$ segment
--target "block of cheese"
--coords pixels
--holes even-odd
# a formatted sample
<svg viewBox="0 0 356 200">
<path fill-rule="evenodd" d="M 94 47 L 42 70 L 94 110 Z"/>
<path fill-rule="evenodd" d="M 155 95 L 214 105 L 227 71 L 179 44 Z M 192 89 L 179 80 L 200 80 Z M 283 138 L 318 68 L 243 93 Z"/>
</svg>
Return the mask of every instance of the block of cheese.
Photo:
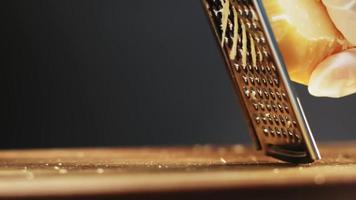
<svg viewBox="0 0 356 200">
<path fill-rule="evenodd" d="M 336 28 L 332 22 L 325 8 L 320 0 L 264 0 L 264 5 L 278 43 L 286 64 L 290 76 L 293 81 L 304 84 L 308 84 L 311 75 L 316 66 L 327 57 L 332 54 L 339 52 L 345 48 L 346 42 L 342 35 Z"/>
</svg>

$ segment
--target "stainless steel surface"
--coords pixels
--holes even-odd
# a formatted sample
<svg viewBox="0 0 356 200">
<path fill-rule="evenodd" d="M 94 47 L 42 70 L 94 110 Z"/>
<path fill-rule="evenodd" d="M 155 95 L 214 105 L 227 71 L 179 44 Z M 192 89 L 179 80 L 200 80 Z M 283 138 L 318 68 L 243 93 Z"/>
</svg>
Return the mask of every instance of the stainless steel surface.
<svg viewBox="0 0 356 200">
<path fill-rule="evenodd" d="M 320 159 L 320 155 L 305 117 L 300 104 L 291 86 L 288 74 L 285 69 L 284 63 L 274 39 L 273 33 L 270 27 L 261 1 L 241 0 L 203 0 L 203 4 L 206 10 L 214 32 L 220 46 L 226 62 L 227 68 L 241 102 L 250 126 L 251 134 L 255 140 L 257 148 L 264 150 L 266 154 L 288 162 L 307 163 Z"/>
</svg>

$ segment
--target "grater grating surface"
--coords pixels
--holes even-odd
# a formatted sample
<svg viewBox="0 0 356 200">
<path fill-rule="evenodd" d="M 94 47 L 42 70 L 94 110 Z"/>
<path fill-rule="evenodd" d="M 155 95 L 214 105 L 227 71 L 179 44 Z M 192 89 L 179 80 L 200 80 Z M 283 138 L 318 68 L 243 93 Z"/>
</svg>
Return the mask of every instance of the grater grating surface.
<svg viewBox="0 0 356 200">
<path fill-rule="evenodd" d="M 257 149 L 264 150 L 266 154 L 288 162 L 301 163 L 309 163 L 321 158 L 306 120 L 300 103 L 290 85 L 290 81 L 270 27 L 264 10 L 262 1 L 258 0 L 202 0 L 205 9 L 208 15 L 212 29 L 215 34 L 227 64 L 227 68 L 243 107 L 250 126 L 250 131 L 256 143 Z"/>
</svg>

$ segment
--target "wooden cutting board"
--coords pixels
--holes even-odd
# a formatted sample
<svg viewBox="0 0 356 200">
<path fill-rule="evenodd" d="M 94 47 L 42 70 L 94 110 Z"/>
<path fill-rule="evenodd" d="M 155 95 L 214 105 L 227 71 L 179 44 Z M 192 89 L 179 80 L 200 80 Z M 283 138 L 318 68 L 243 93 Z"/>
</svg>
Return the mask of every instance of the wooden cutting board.
<svg viewBox="0 0 356 200">
<path fill-rule="evenodd" d="M 295 165 L 282 162 L 264 156 L 248 147 L 237 145 L 223 147 L 207 145 L 198 145 L 190 147 L 120 148 L 61 149 L 25 150 L 0 151 L 0 199 L 31 199 L 35 198 L 48 199 L 104 199 L 223 199 L 228 197 L 236 199 L 279 199 L 356 199 L 356 143 L 339 144 L 325 144 L 320 146 L 323 159 L 314 164 L 302 165 Z"/>
</svg>

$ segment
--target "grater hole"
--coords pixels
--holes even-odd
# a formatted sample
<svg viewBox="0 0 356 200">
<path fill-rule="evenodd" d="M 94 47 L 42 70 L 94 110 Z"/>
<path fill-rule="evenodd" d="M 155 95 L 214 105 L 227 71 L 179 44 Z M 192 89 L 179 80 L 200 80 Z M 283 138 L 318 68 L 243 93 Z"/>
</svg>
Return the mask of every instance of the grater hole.
<svg viewBox="0 0 356 200">
<path fill-rule="evenodd" d="M 249 18 L 251 17 L 250 14 L 250 9 L 245 5 L 243 5 L 243 8 L 245 16 Z"/>
<path fill-rule="evenodd" d="M 239 7 L 238 5 L 237 10 L 239 14 L 239 15 L 243 15 L 244 14 L 242 9 L 240 5 Z"/>
<path fill-rule="evenodd" d="M 287 125 L 286 124 L 285 118 L 281 115 L 279 115 L 280 121 L 283 126 Z"/>
<path fill-rule="evenodd" d="M 278 108 L 277 110 L 277 106 L 273 101 L 272 103 L 272 107 L 275 113 L 276 111 L 277 113 Z"/>
<path fill-rule="evenodd" d="M 287 96 L 283 91 L 282 94 L 282 98 L 287 101 L 288 99 L 287 100 Z"/>
<path fill-rule="evenodd" d="M 257 115 L 253 115 L 255 116 L 255 122 L 258 124 L 262 123 L 261 122 L 261 117 Z"/>
<path fill-rule="evenodd" d="M 277 99 L 276 98 L 276 96 L 274 92 L 272 91 L 274 90 L 269 89 L 270 95 L 273 100 Z"/>
<path fill-rule="evenodd" d="M 287 138 L 288 136 L 287 131 L 283 128 L 281 128 L 281 133 L 283 137 L 283 138 Z"/>
<path fill-rule="evenodd" d="M 299 143 L 301 143 L 301 139 L 299 135 L 297 134 L 295 134 L 296 141 Z"/>
<path fill-rule="evenodd" d="M 280 125 L 280 123 L 279 119 L 277 115 L 273 115 L 273 117 L 275 124 Z"/>
<path fill-rule="evenodd" d="M 267 101 L 266 105 L 266 109 L 271 112 L 272 111 L 272 107 Z"/>
<path fill-rule="evenodd" d="M 247 76 L 248 75 L 242 75 L 243 80 L 246 85 L 248 85 L 249 81 L 249 80 Z"/>
<path fill-rule="evenodd" d="M 280 92 L 277 90 L 275 90 L 276 97 L 280 100 L 282 100 L 282 96 Z"/>
<path fill-rule="evenodd" d="M 235 71 L 239 73 L 240 71 L 241 66 L 237 63 L 233 63 L 234 69 Z"/>
<path fill-rule="evenodd" d="M 285 104 L 283 104 L 285 112 L 289 113 L 289 107 Z"/>
<path fill-rule="evenodd" d="M 263 124 L 267 124 L 267 118 L 262 114 L 261 113 L 261 117 Z"/>
<path fill-rule="evenodd" d="M 259 104 L 261 110 L 264 111 L 266 110 L 266 107 L 264 103 L 262 102 L 257 103 Z"/>
<path fill-rule="evenodd" d="M 282 136 L 281 132 L 278 127 L 275 127 L 275 132 L 277 136 L 277 137 L 281 138 Z"/>
<path fill-rule="evenodd" d="M 244 94 L 246 98 L 250 98 L 250 91 L 245 85 L 243 89 L 244 93 Z"/>
<path fill-rule="evenodd" d="M 276 132 L 270 127 L 268 127 L 270 134 L 272 137 L 276 137 Z"/>
<path fill-rule="evenodd" d="M 288 136 L 291 141 L 294 137 L 294 135 L 292 131 L 291 130 L 287 130 Z"/>
<path fill-rule="evenodd" d="M 262 89 L 257 88 L 257 92 L 260 99 L 263 99 L 263 93 Z"/>
<path fill-rule="evenodd" d="M 253 103 L 253 106 L 256 111 L 260 110 L 259 109 L 259 107 L 258 103 Z"/>
<path fill-rule="evenodd" d="M 268 100 L 270 96 L 268 91 L 267 90 L 264 90 L 263 94 L 264 92 L 264 97 Z"/>
<path fill-rule="evenodd" d="M 256 101 L 257 99 L 257 92 L 252 88 L 250 89 L 251 93 L 250 91 L 250 96 L 253 101 Z"/>
<path fill-rule="evenodd" d="M 257 76 L 255 76 L 255 81 L 257 85 L 261 86 L 261 82 L 259 77 Z"/>
<path fill-rule="evenodd" d="M 268 137 L 270 132 L 269 133 L 269 129 L 264 127 L 263 125 L 262 129 L 265 136 Z"/>
<path fill-rule="evenodd" d="M 280 112 L 283 113 L 284 113 L 284 110 L 282 105 L 280 104 L 277 105 L 277 106 Z"/>
</svg>

